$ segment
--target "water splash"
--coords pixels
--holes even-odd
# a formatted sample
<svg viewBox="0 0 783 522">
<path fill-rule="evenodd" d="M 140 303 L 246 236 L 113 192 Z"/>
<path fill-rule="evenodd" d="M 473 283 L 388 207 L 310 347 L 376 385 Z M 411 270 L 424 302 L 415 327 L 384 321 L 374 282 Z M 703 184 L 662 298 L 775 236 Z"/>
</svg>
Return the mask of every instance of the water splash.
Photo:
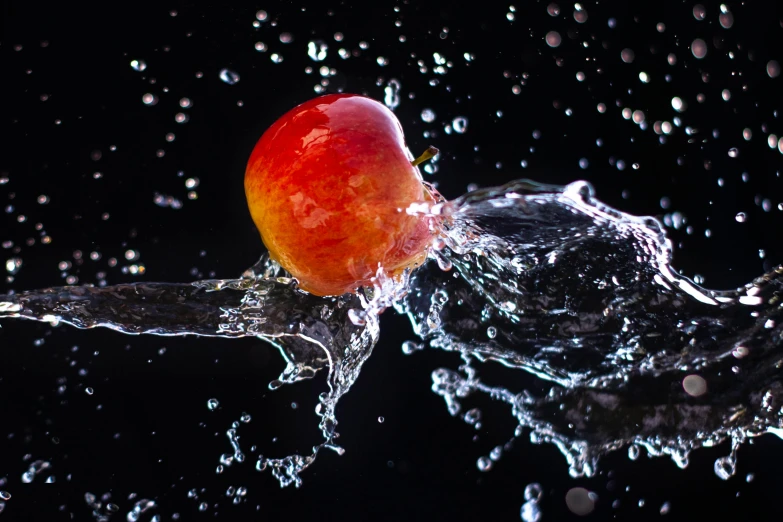
<svg viewBox="0 0 783 522">
<path fill-rule="evenodd" d="M 458 372 L 444 367 L 433 372 L 433 390 L 444 398 L 450 414 L 457 416 L 468 396 L 480 392 L 507 403 L 518 424 L 517 434 L 528 428 L 532 443 L 554 443 L 567 458 L 572 476 L 594 475 L 600 456 L 631 444 L 644 447 L 651 456 L 669 455 L 684 468 L 691 450 L 732 440 L 732 456 L 716 464 L 716 472 L 725 479 L 732 475 L 737 447 L 748 438 L 781 431 L 783 415 L 780 372 L 783 337 L 783 266 L 734 291 L 710 291 L 679 275 L 670 267 L 672 247 L 657 219 L 626 215 L 595 200 L 591 185 L 581 181 L 561 188 L 521 181 L 499 188 L 474 191 L 438 210 L 452 221 L 446 248 L 438 253 L 447 259 L 458 277 L 431 264 L 413 275 L 409 297 L 396 308 L 410 316 L 415 332 L 433 348 L 459 353 L 463 363 Z M 491 384 L 479 377 L 479 365 L 492 362 L 521 371 L 511 383 Z M 694 374 L 708 385 L 706 393 L 690 393 L 683 381 Z"/>
<path fill-rule="evenodd" d="M 378 316 L 389 305 L 410 317 L 415 333 L 432 348 L 460 354 L 460 369 L 438 368 L 433 373 L 433 391 L 444 398 L 450 413 L 476 426 L 481 424 L 481 410 L 462 407 L 474 395 L 486 394 L 507 404 L 518 425 L 515 438 L 528 430 L 531 442 L 555 444 L 568 460 L 571 476 L 594 475 L 601 456 L 627 446 L 645 448 L 650 456 L 668 455 L 683 468 L 692 450 L 731 439 L 732 454 L 716 463 L 716 473 L 725 478 L 734 473 L 737 450 L 743 441 L 767 433 L 783 434 L 783 386 L 780 375 L 783 334 L 783 266 L 734 291 L 710 291 L 677 274 L 671 266 L 672 247 L 657 219 L 624 214 L 597 201 L 589 184 L 580 181 L 563 187 L 520 181 L 498 188 L 475 190 L 456 200 L 408 212 L 429 212 L 443 218 L 444 239 L 436 242 L 430 263 L 398 282 L 378 276 L 377 286 L 355 295 L 321 298 L 299 291 L 295 281 L 275 263 L 265 258 L 238 279 L 197 281 L 189 284 L 148 283 L 107 287 L 65 287 L 0 296 L 0 318 L 25 318 L 86 328 L 105 327 L 132 334 L 258 337 L 278 348 L 287 365 L 270 390 L 327 372 L 328 392 L 321 395 L 316 410 L 323 439 L 309 454 L 257 459 L 256 470 L 270 470 L 282 486 L 301 484 L 300 472 L 312 464 L 323 447 L 338 451 L 335 406 L 355 381 L 379 337 Z M 491 373 L 491 362 L 516 371 L 510 383 L 494 384 L 478 372 Z M 226 457 L 241 462 L 236 423 L 227 433 L 233 452 Z M 477 459 L 479 468 L 488 471 L 503 452 Z M 406 354 L 422 349 L 411 343 Z"/>
<path fill-rule="evenodd" d="M 321 369 L 327 372 L 328 392 L 321 394 L 316 411 L 324 441 L 314 446 L 311 455 L 293 455 L 282 458 L 259 458 L 256 467 L 260 472 L 268 468 L 283 486 L 301 484 L 300 472 L 312 464 L 321 449 L 326 448 L 342 453 L 335 440 L 339 435 L 334 411 L 340 397 L 350 389 L 378 339 L 378 311 L 374 306 L 387 306 L 379 295 L 370 300 L 364 295 L 347 295 L 329 298 L 316 297 L 298 289 L 296 282 L 275 263 L 264 257 L 238 280 L 207 280 L 186 284 L 152 283 L 120 285 L 100 288 L 88 286 L 55 288 L 0 296 L 0 318 L 24 318 L 56 324 L 64 323 L 83 329 L 104 327 L 128 334 L 149 334 L 163 336 L 256 337 L 266 341 L 279 350 L 287 365 L 278 378 L 269 384 L 270 390 L 315 376 Z M 359 326 L 349 319 L 349 315 L 365 308 L 365 321 Z M 399 283 L 386 280 L 384 296 L 396 296 L 391 287 L 399 287 Z M 208 403 L 210 410 L 218 407 L 217 399 Z"/>
</svg>

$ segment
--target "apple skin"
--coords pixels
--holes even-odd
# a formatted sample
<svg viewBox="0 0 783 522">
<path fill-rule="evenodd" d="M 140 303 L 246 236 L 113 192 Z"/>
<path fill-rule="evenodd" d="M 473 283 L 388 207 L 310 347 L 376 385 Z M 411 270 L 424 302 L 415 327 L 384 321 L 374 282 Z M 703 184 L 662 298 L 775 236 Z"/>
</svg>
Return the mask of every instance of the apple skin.
<svg viewBox="0 0 783 522">
<path fill-rule="evenodd" d="M 281 117 L 259 139 L 249 159 L 245 176 L 245 190 L 250 213 L 272 258 L 296 278 L 301 289 L 320 296 L 344 294 L 370 284 L 380 265 L 388 275 L 395 276 L 424 262 L 433 236 L 431 217 L 408 215 L 404 210 L 413 202 L 431 202 L 435 199 L 425 186 L 405 144 L 401 124 L 390 110 L 380 103 L 367 97 L 350 94 L 333 94 L 319 97 L 299 105 Z"/>
</svg>

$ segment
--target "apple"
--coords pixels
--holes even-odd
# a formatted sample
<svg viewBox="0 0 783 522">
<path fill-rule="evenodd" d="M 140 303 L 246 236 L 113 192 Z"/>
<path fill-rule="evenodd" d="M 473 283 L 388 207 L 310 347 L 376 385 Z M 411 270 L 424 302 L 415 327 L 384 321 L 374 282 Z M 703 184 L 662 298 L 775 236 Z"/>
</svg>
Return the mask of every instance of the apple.
<svg viewBox="0 0 783 522">
<path fill-rule="evenodd" d="M 271 257 L 296 278 L 301 289 L 320 296 L 343 294 L 370 285 L 380 266 L 392 278 L 424 262 L 435 232 L 432 216 L 410 215 L 405 211 L 412 203 L 435 202 L 435 197 L 423 183 L 416 165 L 438 150 L 432 149 L 414 162 L 405 144 L 401 124 L 393 113 L 381 103 L 366 97 L 352 94 L 332 94 L 315 98 L 292 109 L 275 122 L 261 137 L 251 153 L 245 175 L 245 191 L 251 216 Z"/>
</svg>

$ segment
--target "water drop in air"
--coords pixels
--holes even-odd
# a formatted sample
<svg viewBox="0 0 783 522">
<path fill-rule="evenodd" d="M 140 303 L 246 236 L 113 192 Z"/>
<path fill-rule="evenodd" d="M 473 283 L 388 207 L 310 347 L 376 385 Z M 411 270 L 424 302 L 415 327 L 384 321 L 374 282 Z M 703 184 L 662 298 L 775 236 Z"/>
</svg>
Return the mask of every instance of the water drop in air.
<svg viewBox="0 0 783 522">
<path fill-rule="evenodd" d="M 430 123 L 434 121 L 436 117 L 435 112 L 430 109 L 424 109 L 421 113 L 421 119 L 426 123 Z"/>
<path fill-rule="evenodd" d="M 239 82 L 240 78 L 239 74 L 233 71 L 226 68 L 222 68 L 219 74 L 220 79 L 226 84 L 233 85 Z"/>
</svg>

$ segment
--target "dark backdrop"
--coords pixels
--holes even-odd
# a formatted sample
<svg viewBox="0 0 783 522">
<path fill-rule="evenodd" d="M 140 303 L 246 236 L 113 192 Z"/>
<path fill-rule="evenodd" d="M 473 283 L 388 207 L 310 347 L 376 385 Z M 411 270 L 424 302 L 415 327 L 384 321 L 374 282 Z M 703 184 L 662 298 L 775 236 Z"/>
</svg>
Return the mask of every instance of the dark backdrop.
<svg viewBox="0 0 783 522">
<path fill-rule="evenodd" d="M 783 260 L 782 155 L 767 145 L 768 133 L 782 134 L 779 78 L 769 78 L 764 65 L 773 58 L 783 62 L 781 12 L 771 5 L 728 3 L 735 22 L 729 30 L 719 24 L 720 3 L 705 2 L 706 20 L 694 19 L 692 2 L 582 2 L 589 20 L 577 24 L 572 3 L 561 3 L 559 16 L 549 16 L 546 2 L 478 3 L 464 6 L 411 1 L 291 3 L 271 0 L 253 7 L 199 6 L 183 2 L 90 6 L 3 2 L 0 179 L 2 261 L 15 256 L 24 261 L 20 272 L 0 283 L 0 292 L 62 285 L 70 275 L 80 282 L 187 281 L 204 277 L 235 277 L 256 260 L 263 249 L 245 206 L 242 181 L 247 156 L 264 129 L 289 108 L 316 95 L 322 64 L 336 69 L 325 92 L 339 88 L 383 99 L 383 86 L 393 77 L 402 85 L 398 114 L 414 154 L 433 144 L 442 150 L 437 173 L 428 176 L 449 199 L 462 194 L 471 182 L 485 187 L 524 177 L 553 184 L 588 179 L 602 201 L 633 214 L 683 213 L 688 222 L 670 235 L 678 246 L 674 265 L 688 277 L 701 276 L 710 289 L 741 285 Z M 767 435 L 740 449 L 737 476 L 723 482 L 712 471 L 714 459 L 728 453 L 728 446 L 694 452 L 685 471 L 666 459 L 629 460 L 624 450 L 604 459 L 597 477 L 572 479 L 558 450 L 521 441 L 486 474 L 477 470 L 476 461 L 514 430 L 506 409 L 484 404 L 487 422 L 475 441 L 473 428 L 449 416 L 440 398 L 429 391 L 433 368 L 459 365 L 456 355 L 430 351 L 404 357 L 399 344 L 414 337 L 405 318 L 385 313 L 380 343 L 338 411 L 344 457 L 326 451 L 304 475 L 304 487 L 280 489 L 269 473 L 257 474 L 250 461 L 215 474 L 220 454 L 231 452 L 225 432 L 245 411 L 254 418 L 242 431 L 244 447 L 255 443 L 265 455 L 307 450 L 318 438 L 313 408 L 322 379 L 269 392 L 266 386 L 284 366 L 276 351 L 254 340 L 136 337 L 4 321 L 0 333 L 0 487 L 11 494 L 0 520 L 92 520 L 84 494 L 106 495 L 121 508 L 111 519 L 121 521 L 139 498 L 155 499 L 160 520 L 336 520 L 518 520 L 526 484 L 541 483 L 543 520 L 570 520 L 564 493 L 578 484 L 598 493 L 593 519 L 655 520 L 664 501 L 672 506 L 667 519 L 780 520 L 780 440 Z M 667 140 L 622 118 L 621 107 L 644 110 L 649 123 L 674 120 L 672 96 L 688 102 L 681 123 Z M 307 57 L 307 43 L 316 38 L 329 43 L 328 59 L 318 64 Z M 29 485 L 21 484 L 21 474 L 38 458 L 52 465 Z M 144 275 L 123 273 L 128 248 L 140 252 Z M 442 126 L 460 115 L 469 121 L 465 134 L 446 134 Z M 247 486 L 246 501 L 236 506 L 224 495 L 229 486 Z M 707 41 L 708 56 L 696 61 L 688 48 L 695 37 Z M 177 197 L 181 210 L 156 206 L 155 193 Z M 435 51 L 453 63 L 445 75 L 433 74 Z M 242 78 L 234 86 L 219 81 L 221 68 L 235 70 Z M 554 29 L 563 37 L 559 48 L 547 47 L 543 36 Z M 198 178 L 197 199 L 188 199 L 187 178 Z M 438 119 L 427 125 L 419 114 L 430 107 Z M 619 59 L 624 47 L 635 51 L 633 64 Z M 257 9 L 266 9 L 269 17 L 254 28 Z M 205 403 L 214 396 L 222 406 L 211 413 Z M 158 96 L 155 106 L 142 103 L 145 92 Z M 147 70 L 135 71 L 129 62 L 144 59 Z M 289 31 L 294 41 L 282 44 L 280 33 Z M 179 111 L 190 116 L 185 124 L 174 121 Z M 189 109 L 178 106 L 183 96 L 193 101 Z M 339 58 L 340 47 L 359 56 Z"/>
</svg>

